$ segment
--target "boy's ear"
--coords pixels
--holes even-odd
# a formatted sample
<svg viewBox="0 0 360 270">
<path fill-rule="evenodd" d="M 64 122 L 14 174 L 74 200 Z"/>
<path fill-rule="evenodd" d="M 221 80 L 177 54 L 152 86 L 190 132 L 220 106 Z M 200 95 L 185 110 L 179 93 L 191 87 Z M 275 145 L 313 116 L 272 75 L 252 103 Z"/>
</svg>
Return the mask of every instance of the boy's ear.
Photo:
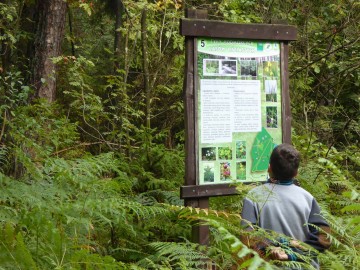
<svg viewBox="0 0 360 270">
<path fill-rule="evenodd" d="M 272 179 L 273 175 L 272 169 L 270 164 L 269 164 L 268 168 L 268 172 L 270 179 L 271 177 Z"/>
<path fill-rule="evenodd" d="M 297 169 L 293 177 L 296 177 L 298 175 L 298 171 Z"/>
</svg>

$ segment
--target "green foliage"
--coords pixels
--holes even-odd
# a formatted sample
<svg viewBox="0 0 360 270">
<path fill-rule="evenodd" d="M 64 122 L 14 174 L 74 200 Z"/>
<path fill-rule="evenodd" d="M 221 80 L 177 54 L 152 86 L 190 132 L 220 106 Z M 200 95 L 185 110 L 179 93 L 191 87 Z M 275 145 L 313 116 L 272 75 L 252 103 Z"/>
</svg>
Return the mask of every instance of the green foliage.
<svg viewBox="0 0 360 270">
<path fill-rule="evenodd" d="M 71 255 L 87 251 L 115 254 L 115 250 L 124 247 L 140 250 L 144 248 L 141 243 L 146 244 L 146 238 L 152 235 L 151 230 L 155 228 L 159 229 L 163 221 L 168 219 L 169 210 L 159 205 L 144 206 L 133 197 L 129 184 L 133 181 L 118 168 L 127 168 L 126 162 L 116 159 L 112 153 L 97 156 L 67 161 L 59 158 L 48 158 L 44 164 L 39 170 L 43 180 L 30 184 L 2 176 L 1 187 L 3 191 L 0 200 L 2 222 L 14 223 L 17 229 L 21 228 L 27 233 L 24 241 L 20 236 L 14 239 L 15 245 L 19 247 L 19 257 L 13 256 L 13 263 L 32 263 L 41 269 L 66 267 L 67 264 L 76 265 L 79 257 Z M 116 269 L 117 262 L 109 257 L 100 258 L 99 255 L 89 253 L 83 263 L 88 264 L 97 262 L 104 265 L 111 264 L 108 269 Z M 7 224 L 3 230 L 10 231 L 3 235 L 13 235 Z M 139 235 L 143 235 L 143 240 L 138 239 Z M 113 231 L 116 235 L 111 235 L 108 231 Z M 112 179 L 111 175 L 119 175 Z"/>
<path fill-rule="evenodd" d="M 25 269 L 38 269 L 34 260 L 30 252 L 26 246 L 21 232 L 16 233 L 14 228 L 10 223 L 6 223 L 2 229 L 1 227 L 0 249 L 1 263 L 1 267 L 7 268 L 9 269 L 15 266 L 20 269 L 24 268 Z"/>
<path fill-rule="evenodd" d="M 5 168 L 7 166 L 8 162 L 7 158 L 8 154 L 7 148 L 5 146 L 1 145 L 0 146 L 0 172 L 3 172 L 3 168 Z"/>
<path fill-rule="evenodd" d="M 22 106 L 28 104 L 28 100 L 31 93 L 31 90 L 29 86 L 25 85 L 24 79 L 21 72 L 13 72 L 9 71 L 4 74 L 0 78 L 0 142 L 7 136 L 5 132 L 8 128 L 9 122 L 11 126 L 11 119 L 16 116 L 18 112 L 17 110 L 18 106 Z M 8 168 L 10 164 L 10 159 L 9 155 L 10 153 L 10 149 L 8 145 L 0 143 L 0 167 L 0 171 L 4 172 Z"/>
<path fill-rule="evenodd" d="M 240 269 L 272 269 L 269 263 L 264 260 L 260 257 L 258 253 L 247 247 L 240 239 L 230 232 L 219 223 L 213 220 L 209 220 L 209 223 L 216 228 L 221 238 L 224 243 L 228 243 L 228 247 L 231 253 L 235 255 L 236 260 L 241 262 L 238 267 Z M 240 260 L 249 255 L 253 258 L 242 261 Z"/>
<path fill-rule="evenodd" d="M 227 1 L 219 1 L 219 3 L 214 2 L 215 7 L 214 8 L 216 11 L 216 15 L 223 17 L 227 21 L 239 23 L 258 23 L 262 20 L 260 16 L 255 12 L 253 12 L 257 7 L 256 1 L 250 0 L 252 1 L 244 0 L 237 1 L 235 0 L 229 0 Z"/>
<path fill-rule="evenodd" d="M 341 269 L 355 269 L 359 268 L 360 264 L 359 257 L 359 251 L 357 247 L 359 244 L 358 236 L 358 232 L 354 231 L 352 226 L 350 225 L 348 221 L 343 222 L 345 221 L 341 218 L 332 217 L 328 214 L 324 213 L 331 226 L 332 230 L 331 234 L 328 234 L 328 236 L 332 242 L 332 248 L 324 254 L 318 254 L 324 268 L 337 269 L 338 266 L 340 270 Z M 351 217 L 350 220 L 354 220 Z"/>
<path fill-rule="evenodd" d="M 83 122 L 85 127 L 89 128 L 96 131 L 96 128 L 102 118 L 106 118 L 106 114 L 104 113 L 103 102 L 100 96 L 95 93 L 93 86 L 89 83 L 90 79 L 88 73 L 91 72 L 95 65 L 92 61 L 81 56 L 77 57 L 71 56 L 67 57 L 65 56 L 61 56 L 53 59 L 53 62 L 61 66 L 61 70 L 64 79 L 63 79 L 61 88 L 63 96 L 65 102 L 69 103 L 69 110 L 71 110 L 74 120 Z"/>
<path fill-rule="evenodd" d="M 9 72 L 4 75 L 6 76 L 0 76 L 0 92 L 1 94 L 0 115 L 4 117 L 4 113 L 7 112 L 8 116 L 14 115 L 14 111 L 17 106 L 26 105 L 28 102 L 29 97 L 31 93 L 31 90 L 29 86 L 25 85 L 23 76 L 22 76 L 21 72 L 17 71 L 18 72 Z"/>
<path fill-rule="evenodd" d="M 55 105 L 51 106 L 45 102 L 40 102 L 29 106 L 17 108 L 14 112 L 14 116 L 8 124 L 8 131 L 7 138 L 13 142 L 9 148 L 10 158 L 14 164 L 15 174 L 22 174 L 22 167 L 29 171 L 32 177 L 40 178 L 38 167 L 35 162 L 41 162 L 45 158 L 57 153 L 61 149 L 74 145 L 79 137 L 77 130 L 76 125 L 72 123 L 64 116 L 57 117 L 59 110 Z"/>
<path fill-rule="evenodd" d="M 6 44 L 10 47 L 8 48 L 13 47 L 17 40 L 15 29 L 16 21 L 18 16 L 17 11 L 18 5 L 17 1 L 12 1 L 12 3 L 10 4 L 0 3 L 0 17 L 1 15 L 0 28 L 0 40 L 2 42 L 6 42 Z"/>
<path fill-rule="evenodd" d="M 358 227 L 359 214 L 358 201 L 358 195 L 357 191 L 358 187 L 356 172 L 353 168 L 357 166 L 356 162 L 352 164 L 347 165 L 349 158 L 349 153 L 337 151 L 334 147 L 329 148 L 325 145 L 319 142 L 308 142 L 308 136 L 294 136 L 297 147 L 302 153 L 302 167 L 299 173 L 299 179 L 302 186 L 316 196 L 317 200 L 320 201 L 323 209 L 323 214 L 330 223 L 332 230 L 328 236 L 332 241 L 332 247 L 328 253 L 320 254 L 321 264 L 331 269 L 341 268 L 338 269 L 355 269 L 359 267 L 359 252 L 356 248 L 359 244 L 358 238 L 359 234 Z M 357 154 L 351 154 L 354 159 L 357 160 Z"/>
<path fill-rule="evenodd" d="M 154 242 L 150 244 L 151 248 L 155 250 L 155 255 L 149 257 L 144 260 L 139 262 L 139 265 L 145 267 L 149 269 L 159 269 L 167 267 L 163 269 L 198 269 L 206 265 L 206 259 L 210 259 L 209 258 L 196 249 L 200 248 L 198 244 L 190 243 L 183 243 L 161 242 Z"/>
<path fill-rule="evenodd" d="M 358 3 L 351 1 L 339 1 L 335 0 L 325 6 L 307 0 L 306 8 L 294 8 L 294 3 L 290 1 L 281 2 L 290 13 L 281 15 L 292 21 L 293 24 L 298 25 L 299 33 L 299 39 L 294 45 L 294 56 L 290 62 L 291 78 L 291 87 L 293 94 L 293 112 L 295 112 L 295 119 L 308 131 L 312 132 L 310 136 L 315 135 L 327 144 L 337 144 L 342 150 L 358 140 L 359 106 L 359 89 L 356 85 L 358 80 L 358 66 L 353 64 L 359 49 L 359 44 L 356 37 L 359 30 L 357 26 L 359 7 Z M 309 14 L 316 14 L 315 17 Z"/>
<path fill-rule="evenodd" d="M 298 27 L 298 40 L 291 43 L 289 65 L 294 134 L 293 141 L 303 156 L 299 179 L 302 186 L 315 195 L 332 227 L 332 231 L 328 236 L 333 242 L 331 249 L 319 256 L 323 269 L 359 269 L 359 207 L 358 182 L 360 174 L 359 137 L 359 37 L 358 18 L 360 4 L 356 1 L 331 0 L 325 4 L 314 1 L 205 1 L 123 1 L 122 24 L 116 31 L 121 34 L 119 52 L 115 54 L 114 45 L 115 21 L 113 1 L 68 1 L 71 13 L 72 33 L 68 24 L 63 47 L 64 55 L 52 59 L 57 65 L 57 102 L 53 104 L 31 99 L 33 88 L 29 83 L 28 51 L 33 47 L 33 18 L 29 14 L 36 13 L 34 1 L 15 1 L 0 3 L 0 174 L 0 269 L 196 269 L 210 262 L 220 269 L 267 269 L 300 266 L 292 262 L 281 263 L 263 258 L 240 241 L 241 236 L 276 238 L 261 230 L 249 233 L 239 227 L 242 198 L 252 186 L 239 185 L 240 196 L 210 198 L 210 209 L 184 208 L 178 192 L 184 177 L 184 135 L 182 94 L 184 58 L 184 38 L 178 34 L 178 23 L 185 7 L 208 8 L 209 18 L 241 23 L 274 23 L 283 20 Z M 147 25 L 151 119 L 151 128 L 144 128 L 146 105 L 144 86 L 143 56 L 141 49 L 141 11 L 148 9 Z M 192 225 L 210 224 L 211 246 L 203 247 L 189 242 Z M 240 142 L 233 154 L 226 147 L 218 149 L 221 159 L 244 158 L 246 150 Z M 269 146 L 258 140 L 253 158 L 269 154 Z M 280 71 L 269 62 L 264 68 L 269 76 L 277 75 Z M 267 162 L 253 162 L 253 170 L 267 167 Z M 240 162 L 236 169 L 239 178 L 243 177 L 243 167 Z M 211 152 L 205 159 L 213 160 L 215 152 Z M 212 170 L 204 172 L 211 178 Z M 224 178 L 227 171 L 223 166 Z"/>
</svg>

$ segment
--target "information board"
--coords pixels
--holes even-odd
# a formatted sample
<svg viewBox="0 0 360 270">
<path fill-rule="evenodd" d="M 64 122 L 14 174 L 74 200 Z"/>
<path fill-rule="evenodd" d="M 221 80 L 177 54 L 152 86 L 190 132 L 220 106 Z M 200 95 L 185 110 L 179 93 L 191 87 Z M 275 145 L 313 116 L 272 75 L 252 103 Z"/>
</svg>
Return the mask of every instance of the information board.
<svg viewBox="0 0 360 270">
<path fill-rule="evenodd" d="M 282 142 L 281 82 L 280 59 L 280 43 L 276 41 L 256 41 L 202 37 L 197 37 L 195 46 L 197 63 L 197 75 L 196 84 L 197 98 L 198 164 L 198 185 L 238 182 L 266 181 L 269 158 L 274 146 Z"/>
</svg>

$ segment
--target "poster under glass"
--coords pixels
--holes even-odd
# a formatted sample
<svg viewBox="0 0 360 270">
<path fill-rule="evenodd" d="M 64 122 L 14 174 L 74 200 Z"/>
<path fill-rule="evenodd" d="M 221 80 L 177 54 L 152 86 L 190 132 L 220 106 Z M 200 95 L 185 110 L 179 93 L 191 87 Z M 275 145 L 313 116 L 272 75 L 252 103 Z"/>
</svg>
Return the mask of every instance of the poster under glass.
<svg viewBox="0 0 360 270">
<path fill-rule="evenodd" d="M 199 184 L 216 184 L 236 182 L 244 182 L 265 181 L 270 154 L 275 145 L 282 142 L 281 87 L 280 56 L 280 43 L 271 41 L 247 41 L 236 39 L 198 38 L 196 46 L 197 64 L 197 73 L 196 88 L 198 100 L 197 121 L 199 149 L 198 155 L 199 169 L 198 176 Z"/>
</svg>

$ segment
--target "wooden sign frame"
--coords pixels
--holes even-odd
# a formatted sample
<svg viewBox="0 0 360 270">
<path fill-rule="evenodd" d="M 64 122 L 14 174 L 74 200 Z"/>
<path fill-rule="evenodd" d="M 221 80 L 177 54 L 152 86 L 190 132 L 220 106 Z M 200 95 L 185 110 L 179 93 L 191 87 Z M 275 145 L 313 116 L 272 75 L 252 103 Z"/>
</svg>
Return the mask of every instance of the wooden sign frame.
<svg viewBox="0 0 360 270">
<path fill-rule="evenodd" d="M 185 122 L 185 185 L 181 187 L 181 198 L 185 199 L 185 205 L 200 208 L 208 208 L 209 204 L 209 197 L 216 196 L 233 195 L 237 194 L 236 188 L 230 184 L 212 184 L 198 185 L 197 176 L 198 178 L 198 164 L 197 155 L 199 148 L 197 117 L 197 110 L 198 98 L 196 90 L 196 75 L 197 66 L 196 43 L 197 37 L 226 38 L 246 40 L 271 41 L 276 41 L 280 43 L 280 64 L 282 92 L 281 90 L 282 142 L 291 143 L 291 118 L 289 88 L 288 55 L 289 51 L 288 42 L 296 40 L 297 30 L 294 26 L 275 24 L 240 24 L 217 21 L 207 20 L 207 10 L 200 10 L 188 9 L 186 12 L 186 18 L 181 19 L 180 24 L 180 34 L 185 36 L 185 51 L 186 60 L 184 86 Z M 204 230 L 192 230 L 199 243 L 204 244 L 208 244 L 208 230 L 205 225 Z"/>
</svg>

